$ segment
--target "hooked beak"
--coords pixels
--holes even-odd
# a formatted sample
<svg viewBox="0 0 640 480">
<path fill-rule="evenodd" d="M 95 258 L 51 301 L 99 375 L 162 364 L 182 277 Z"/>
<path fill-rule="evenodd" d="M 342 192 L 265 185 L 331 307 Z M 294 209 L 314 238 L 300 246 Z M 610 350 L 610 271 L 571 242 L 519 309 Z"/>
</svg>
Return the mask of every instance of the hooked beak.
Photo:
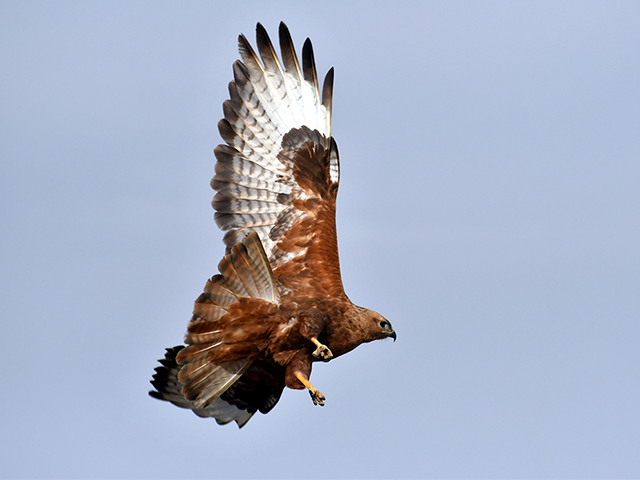
<svg viewBox="0 0 640 480">
<path fill-rule="evenodd" d="M 393 338 L 394 342 L 396 341 L 397 335 L 396 337 L 396 332 L 394 331 L 392 331 L 388 336 L 392 338 Z"/>
</svg>

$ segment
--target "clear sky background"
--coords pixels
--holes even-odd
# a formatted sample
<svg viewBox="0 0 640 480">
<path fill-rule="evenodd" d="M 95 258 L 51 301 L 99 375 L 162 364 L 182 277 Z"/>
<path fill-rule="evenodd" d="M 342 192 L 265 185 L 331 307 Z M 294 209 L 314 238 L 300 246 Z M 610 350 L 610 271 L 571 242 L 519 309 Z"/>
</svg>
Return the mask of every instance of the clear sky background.
<svg viewBox="0 0 640 480">
<path fill-rule="evenodd" d="M 0 2 L 0 281 L 3 372 L 0 393 L 0 476 L 7 478 L 606 478 L 640 477 L 640 2 L 623 2 L 49 2 Z M 377 310 L 392 321 L 399 341 L 376 342 L 314 369 L 311 381 L 328 397 L 325 408 L 314 407 L 306 392 L 287 390 L 271 414 L 257 415 L 240 431 L 147 397 L 151 375 L 165 347 L 180 344 L 195 300 L 223 254 L 222 233 L 215 227 L 210 201 L 217 131 L 241 31 L 254 41 L 255 23 L 261 21 L 275 40 L 280 19 L 288 24 L 299 52 L 307 35 L 313 39 L 319 72 L 336 67 L 333 132 L 340 149 L 342 169 L 338 208 L 338 233 L 345 289 L 355 303 Z"/>
</svg>

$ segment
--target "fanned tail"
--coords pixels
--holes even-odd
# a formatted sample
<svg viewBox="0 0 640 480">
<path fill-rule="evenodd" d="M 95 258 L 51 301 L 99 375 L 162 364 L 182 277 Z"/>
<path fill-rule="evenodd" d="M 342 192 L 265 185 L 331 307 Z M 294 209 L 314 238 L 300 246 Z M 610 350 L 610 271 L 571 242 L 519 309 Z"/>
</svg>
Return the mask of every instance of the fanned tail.
<svg viewBox="0 0 640 480">
<path fill-rule="evenodd" d="M 226 424 L 234 420 L 241 429 L 258 410 L 265 415 L 277 404 L 284 388 L 284 368 L 265 360 L 255 361 L 240 378 L 218 398 L 205 408 L 197 408 L 193 402 L 186 399 L 182 393 L 182 385 L 178 379 L 179 366 L 176 361 L 176 355 L 185 347 L 181 345 L 172 348 L 168 348 L 164 358 L 160 360 L 161 366 L 157 367 L 151 383 L 156 390 L 148 392 L 151 397 L 158 399 L 168 401 L 181 408 L 191 409 L 197 416 L 214 418 L 218 424 Z"/>
<path fill-rule="evenodd" d="M 159 360 L 162 366 L 156 367 L 151 383 L 156 390 L 149 391 L 149 395 L 156 399 L 168 401 L 178 407 L 190 409 L 197 415 L 201 417 L 214 417 L 218 424 L 225 424 L 235 420 L 240 428 L 246 424 L 256 410 L 251 411 L 246 408 L 241 408 L 221 398 L 217 399 L 205 408 L 197 408 L 194 402 L 186 399 L 182 392 L 182 385 L 178 379 L 178 374 L 181 368 L 176 361 L 176 355 L 185 347 L 181 345 L 167 349 L 164 359 Z"/>
<path fill-rule="evenodd" d="M 160 361 L 162 366 L 157 369 L 152 383 L 158 392 L 149 392 L 153 397 L 163 399 L 182 407 L 191 409 L 200 416 L 213 416 L 225 423 L 235 419 L 239 424 L 248 421 L 234 412 L 232 416 L 217 399 L 242 377 L 260 353 L 255 347 L 255 333 L 250 339 L 244 339 L 240 336 L 244 312 L 243 308 L 248 306 L 255 324 L 255 316 L 262 316 L 268 326 L 267 320 L 277 309 L 280 299 L 276 283 L 267 258 L 257 233 L 252 232 L 242 242 L 235 245 L 219 264 L 220 273 L 208 281 L 203 292 L 195 303 L 194 312 L 185 340 L 188 346 L 168 349 L 165 359 Z M 244 343 L 250 344 L 254 350 L 246 350 Z M 217 361 L 221 356 L 228 361 Z"/>
</svg>

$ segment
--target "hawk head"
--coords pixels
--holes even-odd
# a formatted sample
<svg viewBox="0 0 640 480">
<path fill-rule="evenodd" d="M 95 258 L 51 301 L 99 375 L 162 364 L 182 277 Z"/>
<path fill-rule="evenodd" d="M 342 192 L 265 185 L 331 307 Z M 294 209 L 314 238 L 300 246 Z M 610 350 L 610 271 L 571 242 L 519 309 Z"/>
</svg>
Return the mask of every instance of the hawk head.
<svg viewBox="0 0 640 480">
<path fill-rule="evenodd" d="M 396 333 L 392 327 L 391 323 L 384 317 L 375 311 L 360 307 L 358 307 L 361 319 L 361 325 L 366 336 L 365 342 L 392 337 L 395 342 L 396 339 Z"/>
</svg>

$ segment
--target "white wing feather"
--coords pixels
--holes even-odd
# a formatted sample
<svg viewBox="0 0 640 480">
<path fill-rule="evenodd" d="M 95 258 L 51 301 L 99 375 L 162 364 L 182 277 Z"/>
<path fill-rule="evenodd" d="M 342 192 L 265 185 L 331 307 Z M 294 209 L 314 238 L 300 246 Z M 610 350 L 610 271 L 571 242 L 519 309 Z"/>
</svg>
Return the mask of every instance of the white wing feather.
<svg viewBox="0 0 640 480">
<path fill-rule="evenodd" d="M 217 158 L 216 174 L 211 183 L 218 192 L 211 203 L 216 210 L 215 221 L 222 230 L 229 231 L 224 238 L 228 250 L 251 231 L 258 233 L 273 267 L 275 242 L 269 235 L 287 207 L 279 198 L 291 194 L 296 186 L 291 165 L 285 165 L 279 158 L 284 136 L 292 130 L 305 126 L 328 139 L 331 133 L 331 109 L 333 69 L 328 72 L 321 92 L 318 83 L 311 41 L 304 43 L 301 69 L 287 27 L 281 22 L 279 32 L 282 62 L 278 57 L 264 28 L 258 23 L 257 34 L 258 56 L 244 36 L 239 36 L 239 48 L 242 60 L 234 63 L 234 80 L 229 84 L 230 98 L 224 105 L 225 118 L 219 122 L 220 133 L 228 145 L 220 145 L 214 150 Z M 331 165 L 331 179 L 337 184 L 339 177 L 339 167 L 337 161 Z"/>
</svg>

